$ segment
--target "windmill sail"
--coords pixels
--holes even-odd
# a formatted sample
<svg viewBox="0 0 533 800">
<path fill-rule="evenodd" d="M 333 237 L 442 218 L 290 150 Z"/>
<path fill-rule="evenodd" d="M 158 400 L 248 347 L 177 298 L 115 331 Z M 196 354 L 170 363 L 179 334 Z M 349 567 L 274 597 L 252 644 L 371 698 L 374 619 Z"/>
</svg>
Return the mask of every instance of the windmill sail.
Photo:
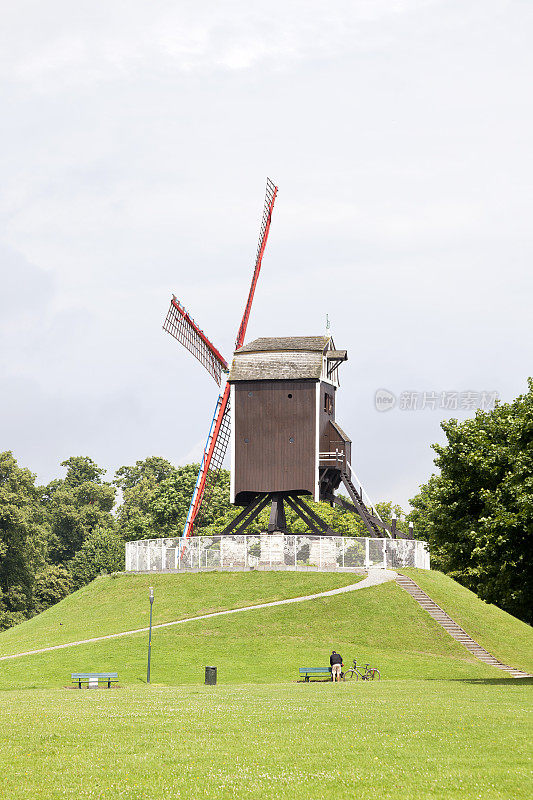
<svg viewBox="0 0 533 800">
<path fill-rule="evenodd" d="M 224 392 L 219 396 L 211 424 L 190 505 L 182 536 L 187 537 L 191 535 L 195 524 L 199 522 L 200 512 L 203 502 L 209 498 L 216 484 L 225 456 L 230 437 L 230 403 L 229 399 L 230 387 L 227 383 Z"/>
<path fill-rule="evenodd" d="M 204 452 L 183 533 L 183 537 L 189 537 L 192 533 L 204 498 L 209 496 L 216 484 L 229 442 L 230 434 L 229 401 L 230 387 L 228 383 L 218 400 Z M 267 185 L 254 271 L 250 288 L 243 316 L 236 339 L 236 349 L 242 346 L 246 332 L 252 304 L 270 228 L 272 212 L 278 189 L 271 180 L 267 178 Z"/>
<path fill-rule="evenodd" d="M 169 333 L 193 354 L 220 386 L 221 382 L 221 373 L 229 367 L 219 352 L 202 331 L 175 297 L 173 296 L 163 327 L 165 331 Z"/>
<path fill-rule="evenodd" d="M 266 191 L 258 245 L 255 266 L 249 293 L 241 323 L 236 340 L 235 349 L 239 349 L 243 345 L 256 287 L 262 263 L 262 260 L 269 233 L 272 213 L 278 189 L 270 179 L 267 179 Z"/>
</svg>

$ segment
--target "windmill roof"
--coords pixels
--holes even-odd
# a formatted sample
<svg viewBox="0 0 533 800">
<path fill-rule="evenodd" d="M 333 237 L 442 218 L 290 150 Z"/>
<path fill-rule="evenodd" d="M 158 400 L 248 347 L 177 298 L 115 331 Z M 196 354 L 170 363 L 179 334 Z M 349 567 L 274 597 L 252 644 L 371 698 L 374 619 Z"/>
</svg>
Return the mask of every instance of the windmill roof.
<svg viewBox="0 0 533 800">
<path fill-rule="evenodd" d="M 257 352 L 288 351 L 297 351 L 318 352 L 322 353 L 330 341 L 330 337 L 326 336 L 312 336 L 310 337 L 265 337 L 256 339 L 240 348 L 235 354 Z"/>
<path fill-rule="evenodd" d="M 338 360 L 347 361 L 347 350 L 329 350 L 327 353 L 328 360 Z"/>
<path fill-rule="evenodd" d="M 324 352 L 331 343 L 331 337 L 323 336 L 314 337 L 284 337 L 256 339 L 235 352 L 229 375 L 229 381 L 282 380 L 321 380 Z"/>
<path fill-rule="evenodd" d="M 330 423 L 340 436 L 343 441 L 352 443 L 351 442 L 352 440 L 345 433 L 339 425 L 334 421 L 330 421 Z"/>
</svg>

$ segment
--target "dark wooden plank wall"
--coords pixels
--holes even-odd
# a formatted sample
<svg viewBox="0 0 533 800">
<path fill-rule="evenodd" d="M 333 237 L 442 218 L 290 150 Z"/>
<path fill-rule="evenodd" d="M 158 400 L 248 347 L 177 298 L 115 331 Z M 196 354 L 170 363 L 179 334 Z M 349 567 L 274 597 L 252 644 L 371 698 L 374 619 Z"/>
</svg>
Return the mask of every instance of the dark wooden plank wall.
<svg viewBox="0 0 533 800">
<path fill-rule="evenodd" d="M 235 499 L 237 504 L 243 501 L 238 494 L 244 492 L 303 491 L 314 493 L 317 477 L 315 473 L 315 429 L 316 381 L 251 381 L 235 383 L 234 419 L 235 423 L 235 450 L 234 459 L 235 481 Z"/>
<path fill-rule="evenodd" d="M 335 420 L 335 386 L 321 382 L 320 387 L 319 427 L 320 446 L 319 448 L 320 452 L 330 452 L 330 435 L 329 422 Z M 333 411 L 329 415 L 325 409 L 325 399 L 326 393 L 333 397 Z"/>
<path fill-rule="evenodd" d="M 343 441 L 335 429 L 329 424 L 335 420 L 336 387 L 321 381 L 320 392 L 319 425 L 319 430 L 320 452 L 335 452 L 335 450 L 344 451 L 346 457 L 351 463 L 351 443 Z M 333 397 L 333 409 L 331 414 L 325 410 L 325 399 L 326 393 Z M 327 466 L 334 466 L 333 462 L 329 461 L 324 461 L 320 465 Z M 346 464 L 344 460 L 344 469 L 346 469 Z"/>
</svg>

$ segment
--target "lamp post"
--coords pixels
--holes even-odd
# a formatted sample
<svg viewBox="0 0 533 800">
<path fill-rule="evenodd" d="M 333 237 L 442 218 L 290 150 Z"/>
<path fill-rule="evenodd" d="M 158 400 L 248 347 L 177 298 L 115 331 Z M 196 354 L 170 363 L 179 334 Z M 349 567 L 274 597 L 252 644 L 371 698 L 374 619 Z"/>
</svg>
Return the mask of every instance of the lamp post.
<svg viewBox="0 0 533 800">
<path fill-rule="evenodd" d="M 153 587 L 149 587 L 150 611 L 149 635 L 148 652 L 147 678 L 147 683 L 150 683 L 150 670 L 151 648 L 151 644 L 152 622 L 152 610 L 154 599 L 154 591 Z"/>
</svg>

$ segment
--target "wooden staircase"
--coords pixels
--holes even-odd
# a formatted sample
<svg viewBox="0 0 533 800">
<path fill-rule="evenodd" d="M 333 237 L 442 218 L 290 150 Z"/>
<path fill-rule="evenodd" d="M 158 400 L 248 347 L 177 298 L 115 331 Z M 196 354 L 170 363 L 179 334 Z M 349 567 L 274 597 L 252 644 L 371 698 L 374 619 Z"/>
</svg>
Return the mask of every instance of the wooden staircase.
<svg viewBox="0 0 533 800">
<path fill-rule="evenodd" d="M 412 596 L 422 608 L 428 612 L 447 632 L 477 658 L 487 664 L 508 673 L 511 678 L 528 678 L 533 676 L 527 673 L 504 664 L 483 648 L 474 640 L 441 608 L 410 578 L 402 575 L 397 575 L 396 582 Z"/>
<path fill-rule="evenodd" d="M 379 538 L 383 537 L 384 533 L 376 524 L 375 519 L 365 504 L 361 495 L 356 488 L 347 473 L 341 471 L 341 479 L 359 515 L 362 519 L 367 529 L 372 537 Z"/>
</svg>

